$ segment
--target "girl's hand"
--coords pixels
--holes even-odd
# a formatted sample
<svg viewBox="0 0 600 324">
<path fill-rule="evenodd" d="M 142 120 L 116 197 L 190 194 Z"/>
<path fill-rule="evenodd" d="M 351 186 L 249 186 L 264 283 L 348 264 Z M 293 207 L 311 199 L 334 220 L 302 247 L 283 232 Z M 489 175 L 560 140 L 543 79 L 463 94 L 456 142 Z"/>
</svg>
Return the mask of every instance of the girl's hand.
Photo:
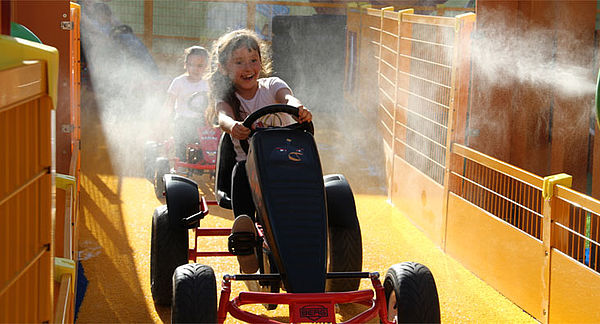
<svg viewBox="0 0 600 324">
<path fill-rule="evenodd" d="M 312 120 L 312 115 L 310 111 L 302 105 L 301 105 L 297 107 L 299 109 L 298 114 L 299 114 L 298 119 L 298 120 L 300 123 L 309 122 Z"/>
<path fill-rule="evenodd" d="M 230 132 L 231 136 L 239 140 L 246 140 L 250 134 L 251 130 L 248 128 L 244 127 L 242 123 L 236 121 L 232 127 Z"/>
</svg>

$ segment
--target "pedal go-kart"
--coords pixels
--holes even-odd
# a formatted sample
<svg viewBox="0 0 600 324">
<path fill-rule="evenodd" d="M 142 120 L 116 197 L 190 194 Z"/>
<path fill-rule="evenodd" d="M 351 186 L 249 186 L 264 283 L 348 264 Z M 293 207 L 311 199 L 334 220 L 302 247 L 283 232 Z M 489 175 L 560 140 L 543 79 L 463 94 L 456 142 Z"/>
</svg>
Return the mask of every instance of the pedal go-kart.
<svg viewBox="0 0 600 324">
<path fill-rule="evenodd" d="M 215 176 L 217 153 L 218 145 L 221 134 L 221 130 L 217 127 L 211 126 L 202 119 L 199 121 L 198 130 L 198 139 L 193 143 L 189 143 L 186 148 L 186 157 L 184 161 L 174 156 L 174 140 L 172 137 L 165 141 L 149 141 L 145 143 L 144 152 L 144 169 L 145 177 L 154 184 L 155 193 L 158 198 L 164 198 L 165 184 L 163 179 L 165 174 L 175 173 L 179 170 L 186 170 L 185 175 L 192 178 L 208 174 L 211 179 Z M 203 112 L 207 107 L 206 95 L 202 93 L 197 92 L 192 95 L 188 101 L 188 105 L 194 109 Z"/>
<path fill-rule="evenodd" d="M 336 323 L 335 305 L 353 303 L 365 305 L 367 309 L 351 318 L 345 323 L 363 323 L 378 316 L 381 323 L 418 322 L 440 322 L 439 300 L 434 279 L 427 266 L 409 261 L 390 266 L 382 284 L 378 272 L 362 272 L 362 239 L 352 191 L 344 176 L 340 174 L 323 176 L 318 153 L 312 134 L 312 122 L 281 127 L 273 127 L 254 130 L 250 138 L 246 168 L 257 211 L 257 238 L 251 233 L 232 233 L 230 228 L 200 228 L 200 220 L 208 216 L 208 204 L 217 204 L 224 208 L 231 208 L 231 170 L 235 162 L 233 147 L 229 135 L 223 134 L 220 141 L 216 180 L 216 201 L 209 202 L 199 197 L 197 183 L 184 177 L 170 174 L 165 175 L 167 204 L 156 209 L 153 216 L 151 252 L 151 292 L 156 304 L 171 305 L 172 322 L 223 323 L 229 314 L 236 319 L 252 323 L 281 323 L 272 319 L 254 314 L 240 308 L 244 304 L 262 304 L 272 310 L 280 304 L 289 304 L 289 322 L 325 322 Z M 258 257 L 259 271 L 255 274 L 228 274 L 224 276 L 218 304 L 215 273 L 209 265 L 195 263 L 200 256 L 248 255 L 255 251 Z M 197 248 L 202 236 L 229 236 L 229 252 L 200 252 Z M 243 124 L 248 127 L 257 119 L 267 114 L 283 112 L 297 116 L 298 109 L 285 105 L 274 105 L 263 108 L 247 117 Z M 236 280 L 258 280 L 260 291 L 243 292 L 231 299 L 231 283 Z M 362 278 L 370 279 L 373 289 L 358 290 Z M 188 248 L 188 228 L 195 232 L 195 246 Z"/>
</svg>

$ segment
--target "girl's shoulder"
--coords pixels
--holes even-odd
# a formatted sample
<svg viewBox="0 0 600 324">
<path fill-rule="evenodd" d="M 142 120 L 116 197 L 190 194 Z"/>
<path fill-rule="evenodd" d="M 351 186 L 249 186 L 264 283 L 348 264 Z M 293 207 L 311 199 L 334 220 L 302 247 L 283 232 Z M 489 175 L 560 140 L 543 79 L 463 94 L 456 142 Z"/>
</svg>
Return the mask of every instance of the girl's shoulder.
<svg viewBox="0 0 600 324">
<path fill-rule="evenodd" d="M 187 74 L 185 73 L 182 74 L 177 76 L 172 80 L 180 80 L 184 79 L 183 80 L 187 79 Z"/>
<path fill-rule="evenodd" d="M 258 79 L 259 85 L 266 88 L 270 88 L 278 86 L 282 86 L 289 87 L 285 81 L 284 82 L 281 78 L 274 76 L 270 76 L 272 77 L 267 77 Z"/>
<path fill-rule="evenodd" d="M 186 74 L 182 74 L 180 75 L 175 77 L 172 81 L 173 84 L 178 83 L 183 83 L 187 82 L 187 76 Z"/>
</svg>

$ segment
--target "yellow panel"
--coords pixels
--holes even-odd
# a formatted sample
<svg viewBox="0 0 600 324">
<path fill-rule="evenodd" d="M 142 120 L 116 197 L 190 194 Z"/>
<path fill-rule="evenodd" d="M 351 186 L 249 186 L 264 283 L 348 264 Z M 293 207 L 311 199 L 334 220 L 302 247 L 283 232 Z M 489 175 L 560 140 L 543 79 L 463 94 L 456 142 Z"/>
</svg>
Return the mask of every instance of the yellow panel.
<svg viewBox="0 0 600 324">
<path fill-rule="evenodd" d="M 558 251 L 552 250 L 551 284 L 549 321 L 552 323 L 600 323 L 600 275 Z"/>
<path fill-rule="evenodd" d="M 0 109 L 40 94 L 46 93 L 45 63 L 38 61 L 31 61 L 31 62 L 0 71 Z"/>
<path fill-rule="evenodd" d="M 530 236 L 455 195 L 451 193 L 449 198 L 448 207 L 446 253 L 461 262 L 464 266 L 527 312 L 538 319 L 542 319 L 542 301 L 544 252 L 542 242 Z"/>
<path fill-rule="evenodd" d="M 48 95 L 53 99 L 53 107 L 57 108 L 58 80 L 58 61 L 59 57 L 58 50 L 53 47 L 17 38 L 10 37 L 5 35 L 0 35 L 0 48 L 2 48 L 2 55 L 0 55 L 0 69 L 5 69 L 20 65 L 25 60 L 45 60 L 47 64 Z"/>
<path fill-rule="evenodd" d="M 441 227 L 442 221 L 442 217 L 443 187 L 400 158 L 394 156 L 394 161 L 393 180 L 391 186 L 391 199 L 393 204 L 407 215 L 412 221 L 418 227 L 437 245 L 441 245 L 442 231 Z"/>
<path fill-rule="evenodd" d="M 455 18 L 451 17 L 428 16 L 424 15 L 408 14 L 402 14 L 402 22 L 405 22 L 419 24 L 432 25 L 444 27 L 455 27 Z"/>
</svg>

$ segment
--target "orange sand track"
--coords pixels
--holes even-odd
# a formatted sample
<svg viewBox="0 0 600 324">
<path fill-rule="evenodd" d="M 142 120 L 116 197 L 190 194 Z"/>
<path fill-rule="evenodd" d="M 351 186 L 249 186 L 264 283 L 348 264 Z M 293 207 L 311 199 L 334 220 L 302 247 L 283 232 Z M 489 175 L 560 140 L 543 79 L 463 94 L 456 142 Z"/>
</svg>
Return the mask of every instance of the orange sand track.
<svg viewBox="0 0 600 324">
<path fill-rule="evenodd" d="M 140 139 L 128 137 L 120 142 L 121 154 L 109 153 L 110 144 L 104 132 L 95 106 L 90 104 L 82 108 L 82 167 L 81 210 L 79 224 L 79 241 L 80 257 L 89 283 L 78 317 L 78 323 L 137 323 L 170 322 L 170 309 L 156 308 L 153 303 L 150 290 L 149 277 L 151 214 L 162 203 L 155 198 L 152 185 L 142 176 Z M 404 261 L 415 261 L 425 264 L 431 269 L 437 284 L 443 323 L 535 323 L 534 319 L 449 257 L 434 245 L 399 212 L 387 203 L 384 194 L 372 194 L 372 190 L 362 190 L 362 180 L 369 177 L 358 172 L 350 175 L 344 171 L 353 187 L 363 236 L 363 271 L 379 271 L 383 276 L 390 265 Z M 237 262 L 233 257 L 205 259 L 201 262 L 213 266 L 218 280 L 223 274 L 237 271 Z M 202 224 L 209 227 L 230 226 L 232 222 L 231 212 L 214 208 Z M 266 311 L 260 304 L 247 308 L 278 320 L 287 321 L 287 308 L 281 306 L 273 311 Z M 207 239 L 207 249 L 226 249 L 222 238 Z M 352 314 L 353 308 L 342 308 L 336 320 L 348 320 Z M 121 163 L 137 160 L 137 168 L 121 170 Z M 326 173 L 340 172 L 326 169 L 330 158 L 321 156 Z M 233 282 L 234 294 L 242 289 L 243 283 Z M 201 190 L 211 199 L 210 189 L 203 185 Z M 321 136 L 317 133 L 317 142 L 322 137 L 335 144 L 331 136 Z M 112 129 L 131 128 L 126 122 Z M 363 279 L 362 288 L 370 288 L 370 282 Z M 319 114 L 315 112 L 315 127 L 319 130 L 318 118 Z M 235 319 L 228 317 L 227 323 L 237 323 Z M 354 170 L 361 170 L 351 161 Z"/>
</svg>

